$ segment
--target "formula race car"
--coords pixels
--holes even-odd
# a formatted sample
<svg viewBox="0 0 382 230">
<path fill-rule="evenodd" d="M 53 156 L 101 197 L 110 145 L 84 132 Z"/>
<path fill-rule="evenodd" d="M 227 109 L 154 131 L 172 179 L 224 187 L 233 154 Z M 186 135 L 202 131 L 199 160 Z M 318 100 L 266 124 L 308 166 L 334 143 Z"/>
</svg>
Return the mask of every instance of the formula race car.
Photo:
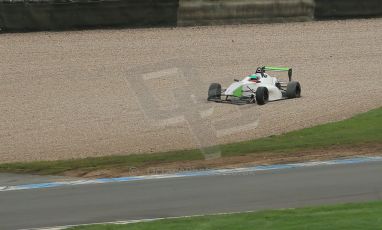
<svg viewBox="0 0 382 230">
<path fill-rule="evenodd" d="M 296 81 L 292 81 L 292 69 L 283 67 L 267 67 L 265 66 L 257 68 L 256 72 L 248 76 L 241 80 L 234 79 L 235 82 L 230 85 L 227 89 L 223 89 L 219 83 L 212 83 L 209 88 L 208 93 L 208 101 L 235 103 L 241 104 L 244 103 L 255 103 L 262 105 L 269 101 L 273 101 L 292 98 L 297 98 L 301 96 L 301 88 L 300 83 Z M 288 73 L 288 81 L 283 81 L 275 77 L 271 77 L 267 72 L 270 71 L 284 71 Z"/>
</svg>

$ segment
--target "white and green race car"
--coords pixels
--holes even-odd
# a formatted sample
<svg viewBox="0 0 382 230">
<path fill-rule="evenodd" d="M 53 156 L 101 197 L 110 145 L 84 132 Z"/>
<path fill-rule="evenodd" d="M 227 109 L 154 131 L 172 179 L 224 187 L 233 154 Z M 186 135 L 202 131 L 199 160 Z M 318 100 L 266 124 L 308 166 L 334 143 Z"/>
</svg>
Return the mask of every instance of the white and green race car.
<svg viewBox="0 0 382 230">
<path fill-rule="evenodd" d="M 230 85 L 227 89 L 223 89 L 219 83 L 212 83 L 209 88 L 208 93 L 208 101 L 235 103 L 255 103 L 262 105 L 269 101 L 273 101 L 292 98 L 297 98 L 301 96 L 301 87 L 300 83 L 296 81 L 292 81 L 292 69 L 283 67 L 269 67 L 265 66 L 257 68 L 256 72 L 248 76 L 241 80 L 234 79 L 235 82 Z M 283 81 L 275 77 L 271 77 L 267 72 L 270 71 L 284 71 L 288 73 L 288 81 Z"/>
</svg>

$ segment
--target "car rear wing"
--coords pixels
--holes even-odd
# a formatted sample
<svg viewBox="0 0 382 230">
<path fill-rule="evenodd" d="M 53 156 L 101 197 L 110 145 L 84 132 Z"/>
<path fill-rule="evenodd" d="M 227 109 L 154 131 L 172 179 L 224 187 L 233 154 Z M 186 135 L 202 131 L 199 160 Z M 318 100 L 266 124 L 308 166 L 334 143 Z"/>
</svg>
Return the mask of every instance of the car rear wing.
<svg viewBox="0 0 382 230">
<path fill-rule="evenodd" d="M 261 68 L 263 72 L 270 71 L 282 72 L 287 71 L 288 73 L 288 75 L 289 83 L 292 79 L 292 68 L 286 67 L 277 67 L 265 66 Z"/>
</svg>

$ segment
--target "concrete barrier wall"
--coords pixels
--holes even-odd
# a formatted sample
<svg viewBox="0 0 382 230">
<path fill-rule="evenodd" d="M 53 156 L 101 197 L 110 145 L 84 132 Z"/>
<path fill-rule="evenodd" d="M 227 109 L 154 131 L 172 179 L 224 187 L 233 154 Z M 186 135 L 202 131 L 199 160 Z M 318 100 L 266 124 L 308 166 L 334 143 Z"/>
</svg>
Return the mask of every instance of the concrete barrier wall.
<svg viewBox="0 0 382 230">
<path fill-rule="evenodd" d="M 382 16 L 382 0 L 315 0 L 316 2 L 315 17 L 318 19 L 343 18 L 371 17 L 378 16 Z"/>
<path fill-rule="evenodd" d="M 200 25 L 223 24 L 251 23 L 262 22 L 297 21 L 301 21 L 312 20 L 314 15 L 314 0 L 179 0 L 178 21 L 178 26 Z"/>
<path fill-rule="evenodd" d="M 250 23 L 296 21 L 307 21 L 312 19 L 343 18 L 382 16 L 382 0 L 0 0 L 0 29 L 6 31 L 60 30 L 65 29 L 81 28 L 114 27 L 118 26 L 124 27 L 179 26 Z"/>
<path fill-rule="evenodd" d="M 140 27 L 153 26 L 176 26 L 178 4 L 178 0 L 69 0 L 39 0 L 35 1 L 13 0 L 0 0 L 0 28 L 5 31 L 56 30 L 78 28 L 84 28 L 116 26 Z"/>
</svg>

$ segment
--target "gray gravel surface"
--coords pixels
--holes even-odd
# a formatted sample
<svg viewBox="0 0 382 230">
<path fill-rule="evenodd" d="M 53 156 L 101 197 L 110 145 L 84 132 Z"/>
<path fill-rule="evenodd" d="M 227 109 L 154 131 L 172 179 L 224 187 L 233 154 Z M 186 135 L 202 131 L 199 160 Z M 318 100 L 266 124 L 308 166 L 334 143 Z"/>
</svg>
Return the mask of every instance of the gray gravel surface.
<svg viewBox="0 0 382 230">
<path fill-rule="evenodd" d="M 279 24 L 179 28 L 105 30 L 0 34 L 0 162 L 66 159 L 70 158 L 163 151 L 219 143 L 224 143 L 268 136 L 332 121 L 340 120 L 382 105 L 382 19 L 372 19 Z M 302 98 L 271 103 L 264 106 L 248 105 L 242 107 L 223 104 L 207 103 L 205 99 L 209 83 L 219 82 L 226 86 L 235 78 L 241 78 L 255 70 L 258 65 L 293 66 L 295 79 L 302 84 Z M 151 78 L 161 74 L 145 75 L 145 86 L 147 91 L 155 94 L 159 100 L 151 104 L 144 104 L 137 100 L 137 88 L 131 81 L 140 73 L 160 71 L 163 67 L 167 72 L 167 76 L 159 78 Z M 172 75 L 172 68 L 176 68 L 176 73 L 186 73 L 188 94 L 195 95 L 190 103 L 173 95 L 181 94 L 183 81 Z M 165 115 L 179 108 L 187 115 L 173 117 Z M 246 128 L 240 127 L 247 122 L 247 118 L 252 121 L 259 121 Z M 152 105 L 161 106 L 162 110 L 152 110 Z M 203 118 L 196 117 L 200 109 L 201 113 Z"/>
</svg>

